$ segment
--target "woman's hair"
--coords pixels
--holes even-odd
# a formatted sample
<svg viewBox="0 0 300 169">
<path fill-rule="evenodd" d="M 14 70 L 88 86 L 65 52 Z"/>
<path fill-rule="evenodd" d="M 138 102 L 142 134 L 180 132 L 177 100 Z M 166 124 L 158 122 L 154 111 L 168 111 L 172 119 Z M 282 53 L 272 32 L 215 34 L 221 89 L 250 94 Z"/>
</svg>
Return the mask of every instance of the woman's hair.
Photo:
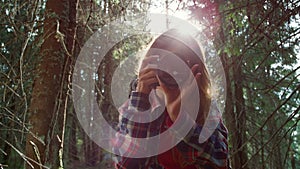
<svg viewBox="0 0 300 169">
<path fill-rule="evenodd" d="M 175 29 L 170 29 L 156 38 L 153 42 L 149 49 L 154 48 L 158 49 L 165 50 L 174 54 L 185 62 L 189 61 L 189 66 L 190 68 L 197 63 L 199 66 L 199 71 L 201 74 L 199 82 L 197 82 L 199 90 L 200 102 L 198 115 L 197 119 L 197 123 L 204 124 L 206 118 L 209 112 L 211 101 L 210 91 L 211 85 L 209 75 L 206 67 L 204 63 L 204 55 L 197 41 L 190 35 L 186 34 L 182 34 L 179 30 Z M 151 55 L 151 52 L 147 51 L 145 58 Z"/>
</svg>

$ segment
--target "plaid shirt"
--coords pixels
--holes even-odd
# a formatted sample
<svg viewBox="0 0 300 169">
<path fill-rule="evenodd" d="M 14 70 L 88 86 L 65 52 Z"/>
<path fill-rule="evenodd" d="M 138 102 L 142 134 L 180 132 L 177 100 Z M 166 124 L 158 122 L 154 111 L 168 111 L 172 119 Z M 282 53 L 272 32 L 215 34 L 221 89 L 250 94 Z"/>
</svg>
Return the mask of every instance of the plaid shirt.
<svg viewBox="0 0 300 169">
<path fill-rule="evenodd" d="M 151 113 L 160 112 L 165 108 L 160 103 L 158 98 L 150 94 L 150 98 L 148 101 L 148 96 L 142 93 L 133 91 L 131 94 L 130 99 L 125 102 L 119 109 L 120 114 L 119 131 L 113 143 L 114 147 L 113 151 L 118 152 L 121 154 L 127 154 L 124 156 L 118 156 L 115 165 L 116 168 L 125 169 L 165 169 L 159 162 L 159 158 L 166 158 L 159 155 L 146 158 L 129 158 L 130 154 L 133 154 L 144 146 L 138 142 L 126 138 L 130 137 L 139 138 L 145 138 L 158 135 L 168 129 L 173 123 L 165 110 L 157 119 L 152 120 L 152 115 L 146 120 L 150 123 L 142 123 L 136 122 L 141 118 L 148 117 L 144 115 L 139 117 L 139 116 L 133 113 L 140 112 L 144 113 L 148 109 Z M 222 121 L 218 121 L 217 128 L 212 132 L 210 137 L 203 143 L 199 143 L 199 134 L 204 131 L 202 126 L 195 124 L 190 131 L 176 146 L 171 149 L 169 154 L 176 152 L 176 155 L 170 156 L 171 160 L 176 161 L 180 164 L 179 168 L 216 169 L 214 168 L 223 169 L 229 169 L 227 135 L 227 130 Z M 190 122 L 187 115 L 177 119 L 183 127 L 185 124 Z M 182 158 L 178 158 L 179 155 Z M 151 105 L 149 102 L 150 99 Z"/>
</svg>

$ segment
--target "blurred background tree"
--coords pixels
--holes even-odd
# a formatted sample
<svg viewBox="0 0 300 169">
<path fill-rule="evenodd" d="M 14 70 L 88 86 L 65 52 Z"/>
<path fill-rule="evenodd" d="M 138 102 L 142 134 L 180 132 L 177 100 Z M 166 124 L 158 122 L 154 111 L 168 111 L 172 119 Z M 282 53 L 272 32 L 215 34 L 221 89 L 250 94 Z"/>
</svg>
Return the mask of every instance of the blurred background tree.
<svg viewBox="0 0 300 169">
<path fill-rule="evenodd" d="M 160 1 L 134 0 L 127 1 L 117 0 L 34 0 L 30 1 L 10 0 L 1 0 L 0 33 L 0 70 L 0 97 L 0 167 L 13 169 L 20 168 L 94 168 L 112 168 L 111 155 L 96 144 L 85 134 L 78 121 L 72 104 L 71 93 L 71 78 L 75 62 L 81 48 L 90 36 L 100 28 L 119 18 L 125 18 L 134 14 L 151 12 L 151 8 L 161 8 L 164 12 L 173 11 L 185 11 L 193 22 L 201 25 L 201 29 L 217 51 L 216 55 L 221 59 L 225 72 L 227 86 L 226 91 L 224 119 L 229 131 L 229 140 L 231 164 L 234 169 L 246 168 L 277 169 L 287 168 L 294 169 L 300 166 L 299 106 L 300 102 L 299 91 L 299 41 L 300 21 L 299 14 L 300 2 L 296 0 L 269 0 L 265 1 L 243 0 L 239 1 L 205 0 L 172 0 Z M 96 75 L 90 78 L 96 78 L 97 84 L 99 106 L 107 120 L 114 124 L 117 120 L 118 115 L 111 98 L 111 87 L 113 73 L 122 61 L 149 43 L 152 39 L 147 36 L 138 35 L 123 40 L 107 53 Z M 207 59 L 211 67 L 215 66 Z"/>
<path fill-rule="evenodd" d="M 270 168 L 274 169 L 287 168 L 294 168 L 299 165 L 299 130 L 298 126 L 299 118 L 299 107 L 300 103 L 299 90 L 300 86 L 299 79 L 299 23 L 299 13 L 300 5 L 299 1 L 254 1 L 250 0 L 234 1 L 214 1 L 204 0 L 200 1 L 187 2 L 181 6 L 190 10 L 192 16 L 203 25 L 205 25 L 204 32 L 214 41 L 214 45 L 217 50 L 222 62 L 225 72 L 227 83 L 225 111 L 223 115 L 229 130 L 230 152 L 230 157 L 233 168 Z"/>
</svg>

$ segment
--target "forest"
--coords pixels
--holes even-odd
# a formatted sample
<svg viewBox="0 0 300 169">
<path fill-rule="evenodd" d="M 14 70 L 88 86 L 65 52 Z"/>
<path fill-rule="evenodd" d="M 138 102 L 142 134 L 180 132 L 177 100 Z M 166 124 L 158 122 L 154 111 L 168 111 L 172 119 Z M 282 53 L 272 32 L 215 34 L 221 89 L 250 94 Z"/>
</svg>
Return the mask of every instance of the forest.
<svg viewBox="0 0 300 169">
<path fill-rule="evenodd" d="M 197 25 L 209 43 L 202 44 L 207 54 L 208 68 L 216 66 L 212 58 L 218 58 L 224 73 L 225 83 L 221 91 L 226 91 L 226 95 L 220 98 L 223 105 L 222 118 L 228 129 L 229 156 L 232 169 L 300 169 L 300 53 L 300 0 L 151 0 L 0 0 L 0 113 L 0 169 L 84 169 L 113 168 L 113 155 L 95 143 L 85 131 L 78 118 L 72 96 L 75 86 L 72 82 L 73 75 L 77 73 L 74 69 L 79 55 L 85 44 L 94 33 L 105 28 L 116 20 L 127 21 L 137 15 L 143 16 L 154 11 L 160 13 L 177 16 L 185 14 L 185 20 Z M 83 79 L 92 79 L 96 81 L 97 105 L 111 126 L 117 125 L 118 117 L 117 107 L 112 100 L 113 91 L 111 86 L 116 85 L 124 89 L 125 98 L 129 88 L 122 76 L 134 77 L 135 72 L 126 72 L 117 79 L 117 83 L 113 81 L 114 72 L 127 59 L 149 44 L 153 38 L 146 31 L 147 20 L 140 16 L 140 24 L 124 28 L 121 23 L 118 27 L 126 32 L 111 32 L 102 36 L 97 41 L 104 42 L 106 38 L 125 37 L 108 50 L 95 73 L 80 72 Z M 144 34 L 135 34 L 136 29 L 144 30 Z M 138 61 L 134 60 L 127 64 L 134 66 Z M 128 32 L 134 36 L 127 36 Z"/>
</svg>

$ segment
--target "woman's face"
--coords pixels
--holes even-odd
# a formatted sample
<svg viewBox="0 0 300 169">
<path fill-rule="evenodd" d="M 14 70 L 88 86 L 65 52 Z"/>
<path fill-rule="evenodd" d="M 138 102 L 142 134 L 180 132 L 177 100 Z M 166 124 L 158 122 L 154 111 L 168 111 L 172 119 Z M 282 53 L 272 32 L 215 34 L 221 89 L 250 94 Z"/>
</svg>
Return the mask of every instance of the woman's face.
<svg viewBox="0 0 300 169">
<path fill-rule="evenodd" d="M 175 97 L 180 93 L 179 87 L 180 83 L 184 83 L 190 72 L 192 66 L 196 63 L 195 59 L 191 59 L 195 56 L 195 53 L 180 41 L 167 37 L 161 37 L 157 39 L 151 47 L 148 57 L 152 57 L 154 55 L 158 55 L 162 59 L 166 56 L 170 56 L 165 62 L 162 61 L 162 65 L 158 65 L 159 68 L 161 66 L 168 70 L 167 72 L 159 70 L 157 72 L 157 77 L 161 84 L 155 88 L 162 93 L 166 93 L 166 92 Z M 179 59 L 181 63 L 179 64 L 174 60 Z M 173 67 L 174 69 L 176 71 L 173 71 Z M 176 80 L 173 78 L 175 76 Z M 182 64 L 186 64 L 185 66 Z M 181 68 L 185 67 L 185 69 Z M 157 58 L 153 59 L 156 60 Z M 161 86 L 164 85 L 164 87 Z M 160 95 L 162 94 L 157 94 Z M 158 96 L 161 97 L 163 96 Z"/>
</svg>

